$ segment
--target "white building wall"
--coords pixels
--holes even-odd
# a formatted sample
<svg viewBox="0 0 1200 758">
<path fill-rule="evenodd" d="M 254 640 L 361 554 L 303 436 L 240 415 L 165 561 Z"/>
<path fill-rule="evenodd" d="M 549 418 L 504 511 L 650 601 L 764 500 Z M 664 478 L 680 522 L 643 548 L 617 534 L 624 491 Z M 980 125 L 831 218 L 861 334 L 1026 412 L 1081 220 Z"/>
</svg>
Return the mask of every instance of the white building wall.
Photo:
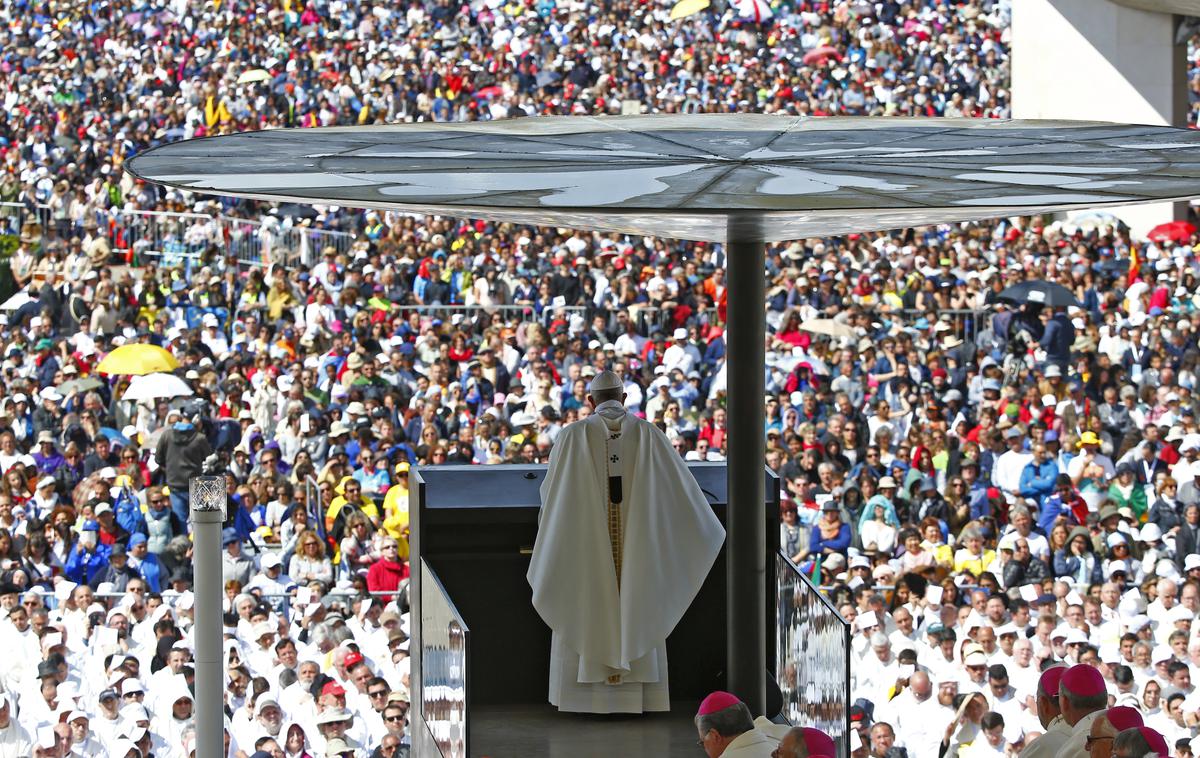
<svg viewBox="0 0 1200 758">
<path fill-rule="evenodd" d="M 1183 126 L 1187 111 L 1185 46 L 1175 44 L 1176 17 L 1127 7 L 1111 0 L 1014 0 L 1012 25 L 1013 117 L 1023 119 L 1083 120 Z M 1113 209 L 1136 233 L 1143 233 L 1156 224 L 1182 217 L 1184 205 L 1157 204 Z"/>
</svg>

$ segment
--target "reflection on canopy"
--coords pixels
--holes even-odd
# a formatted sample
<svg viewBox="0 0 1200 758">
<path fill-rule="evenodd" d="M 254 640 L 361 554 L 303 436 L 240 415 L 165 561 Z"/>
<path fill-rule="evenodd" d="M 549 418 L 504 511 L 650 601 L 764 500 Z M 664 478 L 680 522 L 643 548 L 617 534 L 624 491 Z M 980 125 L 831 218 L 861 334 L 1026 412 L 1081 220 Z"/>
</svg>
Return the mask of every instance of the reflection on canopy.
<svg viewBox="0 0 1200 758">
<path fill-rule="evenodd" d="M 265 199 L 452 214 L 506 221 L 724 241 L 728 215 L 750 216 L 758 220 L 764 239 L 776 240 L 975 219 L 998 215 L 1179 199 L 1194 195 L 1200 174 L 1200 134 L 1190 130 L 1094 123 L 957 119 L 820 119 L 740 114 L 684 116 L 554 117 L 493 121 L 249 132 L 164 145 L 136 156 L 126 165 L 137 177 L 200 192 Z"/>
</svg>

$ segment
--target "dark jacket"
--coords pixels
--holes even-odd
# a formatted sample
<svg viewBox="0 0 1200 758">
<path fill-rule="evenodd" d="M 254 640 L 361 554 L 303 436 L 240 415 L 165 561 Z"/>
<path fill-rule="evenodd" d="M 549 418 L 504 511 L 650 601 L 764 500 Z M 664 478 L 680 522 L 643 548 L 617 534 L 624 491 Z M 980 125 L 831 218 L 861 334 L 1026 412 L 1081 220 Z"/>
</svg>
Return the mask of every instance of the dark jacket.
<svg viewBox="0 0 1200 758">
<path fill-rule="evenodd" d="M 1156 524 L 1161 529 L 1164 534 L 1173 528 L 1183 523 L 1176 507 L 1171 506 L 1164 500 L 1160 498 L 1153 503 L 1148 512 L 1148 522 Z"/>
<path fill-rule="evenodd" d="M 1175 562 L 1182 573 L 1185 559 L 1188 555 L 1195 553 L 1200 545 L 1187 524 L 1183 522 L 1175 539 Z"/>
<path fill-rule="evenodd" d="M 1046 351 L 1047 362 L 1062 365 L 1069 363 L 1071 347 L 1075 340 L 1075 328 L 1064 313 L 1056 313 L 1047 323 L 1039 343 Z"/>
<path fill-rule="evenodd" d="M 1049 577 L 1049 569 L 1041 559 L 1032 556 L 1025 562 L 1010 560 L 1005 564 L 1003 572 L 1003 580 L 1006 587 L 1016 587 L 1035 582 L 1040 582 Z"/>
<path fill-rule="evenodd" d="M 158 463 L 165 470 L 165 483 L 174 491 L 187 492 L 190 478 L 201 475 L 204 461 L 212 452 L 211 446 L 198 426 L 186 431 L 171 428 L 163 434 L 157 446 L 155 455 Z"/>
</svg>

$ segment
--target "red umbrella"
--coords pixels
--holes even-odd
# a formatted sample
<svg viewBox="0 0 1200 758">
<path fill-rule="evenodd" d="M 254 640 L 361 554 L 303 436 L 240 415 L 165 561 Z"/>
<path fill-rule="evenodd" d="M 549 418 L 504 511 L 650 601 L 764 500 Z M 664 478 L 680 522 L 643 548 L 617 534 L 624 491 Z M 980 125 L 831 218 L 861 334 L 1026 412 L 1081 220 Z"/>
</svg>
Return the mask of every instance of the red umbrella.
<svg viewBox="0 0 1200 758">
<path fill-rule="evenodd" d="M 806 65 L 814 65 L 821 62 L 827 58 L 831 58 L 836 62 L 842 61 L 842 55 L 835 47 L 826 45 L 815 48 L 804 55 L 802 62 Z"/>
<path fill-rule="evenodd" d="M 489 99 L 501 95 L 503 92 L 503 88 L 497 85 L 493 85 L 479 89 L 475 93 L 475 97 L 485 99 Z"/>
<path fill-rule="evenodd" d="M 1158 225 L 1149 231 L 1148 238 L 1152 241 L 1157 243 L 1168 242 L 1182 243 L 1188 241 L 1197 230 L 1193 224 L 1185 221 L 1174 221 Z"/>
</svg>

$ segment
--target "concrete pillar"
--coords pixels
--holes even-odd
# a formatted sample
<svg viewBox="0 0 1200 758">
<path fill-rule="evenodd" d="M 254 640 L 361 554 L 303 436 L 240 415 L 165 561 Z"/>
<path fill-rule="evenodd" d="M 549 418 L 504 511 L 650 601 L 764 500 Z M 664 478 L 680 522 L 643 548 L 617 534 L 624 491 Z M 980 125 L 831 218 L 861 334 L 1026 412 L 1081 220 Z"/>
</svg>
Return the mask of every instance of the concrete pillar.
<svg viewBox="0 0 1200 758">
<path fill-rule="evenodd" d="M 227 497 L 225 476 L 206 476 L 191 478 L 189 490 L 192 522 L 195 610 L 194 632 L 196 693 L 195 716 L 197 738 L 196 758 L 224 758 L 224 693 L 223 636 L 222 525 L 226 515 Z"/>
<path fill-rule="evenodd" d="M 1155 125 L 1186 126 L 1187 106 L 1186 45 L 1175 45 L 1176 16 L 1129 7 L 1125 3 L 1166 9 L 1195 0 L 1016 0 L 1012 12 L 1012 97 L 1014 118 L 1022 119 L 1106 121 Z M 1110 209 L 1139 234 L 1157 224 L 1186 216 L 1186 203 L 1136 206 Z"/>
</svg>

